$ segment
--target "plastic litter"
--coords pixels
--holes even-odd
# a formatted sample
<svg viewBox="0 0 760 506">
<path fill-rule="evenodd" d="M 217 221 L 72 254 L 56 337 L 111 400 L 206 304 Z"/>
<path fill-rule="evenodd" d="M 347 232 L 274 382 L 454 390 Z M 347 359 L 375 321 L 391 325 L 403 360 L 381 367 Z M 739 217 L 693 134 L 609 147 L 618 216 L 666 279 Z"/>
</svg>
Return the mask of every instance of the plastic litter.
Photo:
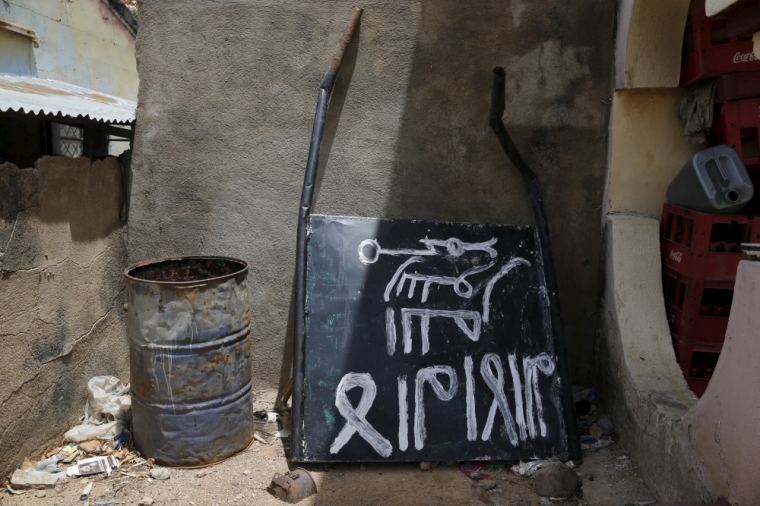
<svg viewBox="0 0 760 506">
<path fill-rule="evenodd" d="M 89 493 L 91 492 L 93 485 L 93 483 L 89 482 L 91 483 L 87 483 L 87 484 L 80 495 L 80 500 L 83 501 L 87 501 L 89 497 Z"/>
<path fill-rule="evenodd" d="M 670 204 L 701 212 L 734 214 L 746 204 L 754 195 L 754 188 L 749 175 L 740 157 L 734 149 L 725 145 L 719 145 L 698 152 L 689 159 L 670 184 L 666 192 L 667 200 Z"/>
<path fill-rule="evenodd" d="M 117 378 L 110 376 L 95 376 L 88 381 L 88 398 L 85 408 L 83 423 L 72 428 L 64 434 L 64 441 L 73 441 L 78 442 L 95 439 L 113 439 L 118 437 L 124 432 L 131 419 L 131 398 L 129 394 L 129 385 L 125 385 Z"/>
<path fill-rule="evenodd" d="M 460 471 L 462 472 L 470 478 L 474 480 L 479 480 L 491 478 L 504 469 L 506 463 L 497 461 L 491 462 L 464 462 L 460 464 Z"/>
<path fill-rule="evenodd" d="M 602 429 L 604 435 L 608 435 L 614 432 L 614 427 L 612 422 L 607 416 L 601 416 L 597 421 L 598 426 Z"/>
<path fill-rule="evenodd" d="M 583 452 L 588 453 L 592 453 L 598 450 L 612 445 L 615 442 L 611 439 L 603 439 L 593 442 L 595 443 L 581 443 L 581 448 Z"/>
<path fill-rule="evenodd" d="M 286 438 L 290 437 L 291 414 L 289 409 L 284 409 L 280 412 L 259 410 L 254 412 L 254 438 L 259 441 L 266 444 L 271 444 L 276 438 Z"/>
<path fill-rule="evenodd" d="M 18 488 L 42 488 L 55 486 L 60 481 L 64 479 L 66 475 L 57 466 L 57 456 L 52 456 L 27 469 L 17 469 L 13 474 L 11 478 L 10 484 Z"/>
<path fill-rule="evenodd" d="M 75 444 L 69 444 L 61 447 L 57 455 L 59 459 L 59 462 L 66 464 L 70 463 L 78 457 L 80 453 L 78 446 Z"/>
<path fill-rule="evenodd" d="M 532 461 L 526 462 L 521 461 L 517 464 L 513 465 L 510 470 L 514 475 L 524 477 L 531 477 L 541 468 L 549 461 L 546 460 L 536 460 Z"/>
</svg>

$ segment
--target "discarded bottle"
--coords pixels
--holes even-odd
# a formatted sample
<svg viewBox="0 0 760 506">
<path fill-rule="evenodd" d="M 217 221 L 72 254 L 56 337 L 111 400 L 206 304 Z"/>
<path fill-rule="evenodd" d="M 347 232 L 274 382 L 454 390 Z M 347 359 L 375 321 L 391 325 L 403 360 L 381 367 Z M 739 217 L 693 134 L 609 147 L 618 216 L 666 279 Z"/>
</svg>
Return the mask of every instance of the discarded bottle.
<svg viewBox="0 0 760 506">
<path fill-rule="evenodd" d="M 753 197 L 754 189 L 750 177 L 740 157 L 734 149 L 725 145 L 719 145 L 699 152 L 692 156 L 669 185 L 666 194 L 668 203 L 701 212 L 730 214 L 738 212 Z"/>
</svg>

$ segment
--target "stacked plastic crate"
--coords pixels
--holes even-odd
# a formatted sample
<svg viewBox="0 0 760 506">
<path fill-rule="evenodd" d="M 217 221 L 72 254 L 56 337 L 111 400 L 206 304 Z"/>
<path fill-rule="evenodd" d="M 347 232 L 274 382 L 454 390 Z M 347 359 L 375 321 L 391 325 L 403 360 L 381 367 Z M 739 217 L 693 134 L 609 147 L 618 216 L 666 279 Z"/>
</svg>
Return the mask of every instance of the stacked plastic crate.
<svg viewBox="0 0 760 506">
<path fill-rule="evenodd" d="M 717 362 L 725 336 L 731 305 L 737 267 L 743 257 L 740 246 L 741 242 L 760 242 L 760 220 L 748 214 L 760 210 L 760 185 L 760 153 L 758 149 L 758 130 L 760 126 L 760 61 L 754 55 L 751 37 L 730 36 L 729 20 L 707 17 L 703 8 L 690 13 L 685 32 L 682 65 L 681 86 L 686 87 L 716 79 L 715 120 L 709 141 L 711 145 L 726 144 L 735 148 L 750 173 L 756 188 L 754 200 L 737 215 L 712 214 L 693 211 L 668 204 L 664 206 L 661 227 L 661 249 L 663 265 L 663 285 L 667 316 L 677 360 L 691 389 L 699 396 L 703 394 Z"/>
<path fill-rule="evenodd" d="M 661 225 L 661 247 L 663 266 L 663 285 L 667 316 L 678 362 L 691 389 L 700 397 L 704 391 L 719 357 L 726 331 L 731 305 L 737 266 L 743 257 L 740 246 L 741 242 L 760 242 L 760 220 L 744 215 L 727 215 L 703 213 L 665 204 Z"/>
<path fill-rule="evenodd" d="M 715 118 L 710 137 L 710 145 L 726 144 L 738 151 L 756 186 L 760 182 L 760 141 L 759 137 L 760 119 L 760 60 L 754 54 L 751 36 L 734 36 L 734 22 L 730 19 L 716 17 L 711 19 L 706 16 L 704 8 L 690 13 L 687 23 L 684 40 L 682 65 L 681 86 L 689 86 L 716 79 Z M 760 192 L 756 192 L 756 197 L 742 212 L 760 212 Z"/>
</svg>

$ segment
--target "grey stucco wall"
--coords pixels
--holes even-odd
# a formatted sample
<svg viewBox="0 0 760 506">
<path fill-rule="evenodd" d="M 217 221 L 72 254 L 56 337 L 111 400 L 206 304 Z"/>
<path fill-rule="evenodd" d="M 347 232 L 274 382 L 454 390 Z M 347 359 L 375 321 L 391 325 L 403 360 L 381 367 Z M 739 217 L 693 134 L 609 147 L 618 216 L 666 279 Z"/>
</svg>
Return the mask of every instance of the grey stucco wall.
<svg viewBox="0 0 760 506">
<path fill-rule="evenodd" d="M 115 158 L 92 163 L 86 158 L 44 157 L 36 162 L 35 167 L 21 169 L 10 163 L 0 164 L 0 350 L 0 475 L 5 476 L 27 456 L 35 460 L 47 446 L 58 443 L 64 431 L 70 428 L 84 412 L 87 380 L 96 375 L 114 375 L 127 382 L 129 378 L 128 348 L 125 336 L 122 271 L 125 260 L 125 236 L 120 217 L 122 196 L 121 169 Z"/>
<path fill-rule="evenodd" d="M 586 382 L 591 372 L 599 296 L 602 192 L 606 169 L 608 106 L 610 91 L 614 3 L 610 0 L 482 1 L 475 4 L 452 0 L 424 0 L 407 2 L 368 1 L 360 5 L 365 9 L 357 44 L 350 48 L 331 106 L 318 179 L 315 212 L 366 216 L 520 224 L 533 223 L 532 210 L 522 180 L 508 161 L 487 124 L 492 68 L 499 64 L 507 68 L 507 127 L 542 181 L 551 230 L 574 382 Z M 317 87 L 348 19 L 351 1 L 310 1 L 295 3 L 263 1 L 164 0 L 141 3 L 137 50 L 140 84 L 128 244 L 130 262 L 168 255 L 224 254 L 249 260 L 256 387 L 273 387 L 288 373 L 282 350 L 290 348 L 296 219 L 312 123 Z"/>
</svg>

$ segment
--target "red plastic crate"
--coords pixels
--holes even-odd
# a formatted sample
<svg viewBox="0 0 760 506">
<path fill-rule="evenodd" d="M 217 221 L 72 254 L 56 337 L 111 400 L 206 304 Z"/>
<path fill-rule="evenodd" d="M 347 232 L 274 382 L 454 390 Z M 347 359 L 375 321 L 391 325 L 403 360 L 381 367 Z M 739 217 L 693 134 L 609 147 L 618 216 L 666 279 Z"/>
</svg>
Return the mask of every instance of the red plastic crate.
<svg viewBox="0 0 760 506">
<path fill-rule="evenodd" d="M 717 346 L 688 344 L 683 342 L 676 335 L 672 335 L 672 340 L 677 361 L 691 390 L 699 397 L 702 396 L 711 378 L 719 358 L 722 346 Z"/>
<path fill-rule="evenodd" d="M 681 78 L 681 86 L 688 86 L 725 73 L 741 72 L 760 69 L 760 61 L 755 58 L 753 52 L 753 44 L 750 38 L 744 37 L 726 37 L 726 20 L 718 18 L 708 19 L 703 8 L 692 13 L 688 17 L 684 39 Z"/>
<path fill-rule="evenodd" d="M 710 280 L 734 280 L 739 262 L 743 259 L 740 246 L 741 242 L 760 242 L 760 220 L 746 215 L 730 215 L 703 213 L 671 205 L 666 203 L 663 208 L 663 214 L 661 224 L 661 253 L 664 266 L 691 278 L 698 278 Z"/>
<path fill-rule="evenodd" d="M 741 213 L 746 214 L 755 215 L 760 214 L 760 166 L 746 166 L 747 169 L 754 187 L 754 193 L 752 198 L 746 206 L 741 209 Z M 760 242 L 760 240 L 756 236 L 751 242 Z"/>
<path fill-rule="evenodd" d="M 719 105 L 715 116 L 715 122 L 710 136 L 712 145 L 725 144 L 734 148 L 741 158 L 745 166 L 760 165 L 760 145 L 757 131 L 760 127 L 760 98 L 753 98 L 726 102 Z"/>
<path fill-rule="evenodd" d="M 724 342 L 733 297 L 734 281 L 715 281 L 690 278 L 665 267 L 663 271 L 663 286 L 666 310 L 666 314 L 671 332 L 679 337 L 682 342 L 690 344 L 699 344 L 711 346 L 720 345 Z"/>
<path fill-rule="evenodd" d="M 716 92 L 715 103 L 721 103 L 728 101 L 760 97 L 760 70 L 726 74 L 719 76 L 716 80 Z"/>
</svg>

